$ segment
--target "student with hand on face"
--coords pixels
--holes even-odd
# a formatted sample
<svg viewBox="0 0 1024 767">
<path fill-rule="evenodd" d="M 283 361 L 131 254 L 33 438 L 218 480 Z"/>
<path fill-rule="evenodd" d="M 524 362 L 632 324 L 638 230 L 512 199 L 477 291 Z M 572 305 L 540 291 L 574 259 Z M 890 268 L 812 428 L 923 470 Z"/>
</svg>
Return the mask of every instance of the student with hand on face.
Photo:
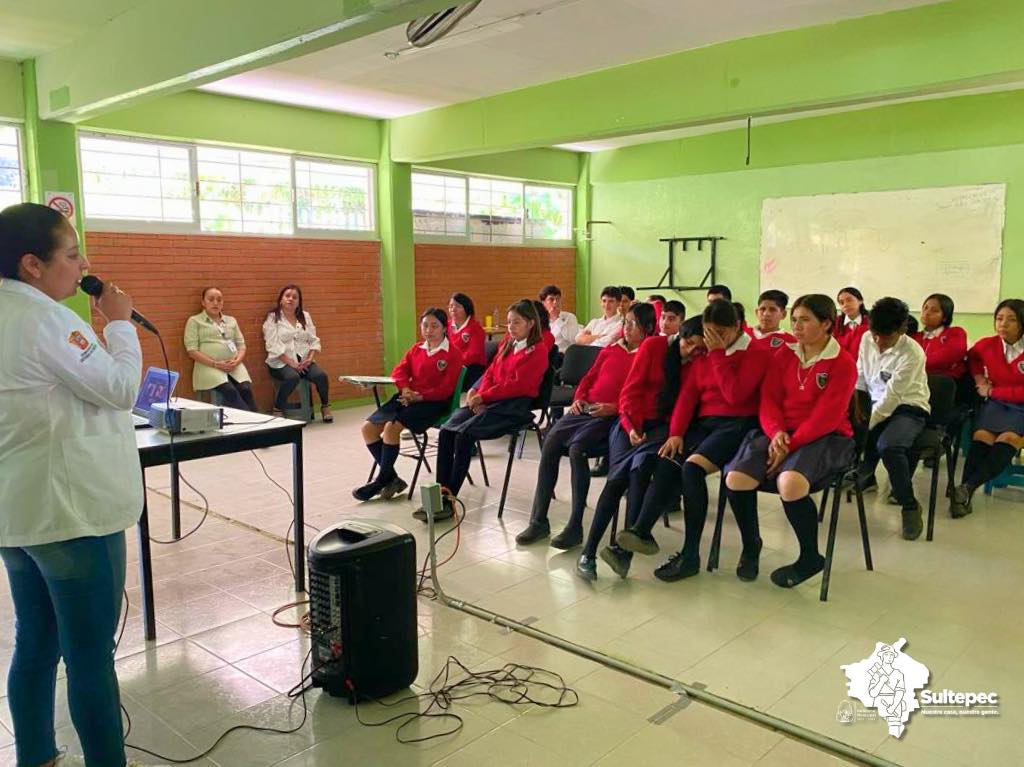
<svg viewBox="0 0 1024 767">
<path fill-rule="evenodd" d="M 204 310 L 188 319 L 184 333 L 184 341 L 186 352 L 195 362 L 193 370 L 193 390 L 198 391 L 217 390 L 225 406 L 252 411 L 258 410 L 252 394 L 251 379 L 243 362 L 246 351 L 246 344 L 236 319 L 223 313 L 223 295 L 218 287 L 208 287 L 203 290 L 201 299 Z"/>
<path fill-rule="evenodd" d="M 472 299 L 464 293 L 456 292 L 451 296 L 447 307 L 450 319 L 447 336 L 450 345 L 458 350 L 462 356 L 467 371 L 463 385 L 463 391 L 470 389 L 482 376 L 487 364 L 485 347 L 486 335 L 475 315 L 475 308 Z M 499 318 L 493 318 L 496 323 Z"/>
<path fill-rule="evenodd" d="M 621 289 L 616 286 L 606 286 L 601 292 L 601 300 L 603 316 L 590 321 L 576 337 L 575 343 L 583 345 L 606 346 L 614 342 L 620 337 L 622 329 L 622 319 L 619 313 L 622 296 Z"/>
<path fill-rule="evenodd" d="M 274 406 L 276 413 L 282 413 L 286 410 L 288 397 L 298 384 L 301 378 L 307 378 L 316 387 L 320 399 L 323 423 L 333 422 L 329 401 L 329 383 L 327 375 L 315 362 L 315 357 L 322 347 L 310 314 L 303 309 L 301 289 L 297 285 L 289 284 L 284 287 L 279 294 L 276 308 L 268 314 L 263 325 L 263 332 L 267 353 L 266 363 L 273 378 L 281 381 Z"/>
<path fill-rule="evenodd" d="M 953 300 L 945 294 L 932 294 L 926 298 L 923 304 L 920 317 L 920 329 L 910 335 L 925 351 L 927 373 L 933 375 L 942 375 L 957 379 L 963 377 L 966 371 L 967 337 L 965 330 L 960 327 L 953 326 L 954 308 Z"/>
<path fill-rule="evenodd" d="M 923 529 L 922 508 L 915 496 L 912 481 L 914 464 L 910 455 L 913 444 L 924 427 L 930 412 L 930 393 L 925 366 L 925 355 L 921 347 L 904 333 L 909 312 L 907 305 L 899 299 L 888 297 L 876 301 L 869 313 L 869 331 L 860 342 L 857 389 L 868 393 L 871 403 L 867 441 L 857 480 L 864 491 L 876 489 L 875 468 L 881 459 L 889 475 L 893 495 L 902 510 L 902 534 L 904 539 L 913 540 L 919 537 Z"/>
<path fill-rule="evenodd" d="M 974 379 L 978 396 L 984 400 L 975 422 L 971 445 L 964 464 L 961 484 L 954 489 L 949 510 L 955 519 L 972 513 L 972 498 L 976 489 L 1003 472 L 1024 445 L 1024 300 L 1007 298 L 997 306 L 994 315 L 995 335 L 980 339 L 968 353 L 970 372 Z"/>
<path fill-rule="evenodd" d="M 856 287 L 845 287 L 838 292 L 837 299 L 837 304 L 842 315 L 838 318 L 833 333 L 842 348 L 849 353 L 854 360 L 858 359 L 861 340 L 868 331 L 868 311 L 865 305 L 862 293 Z"/>
<path fill-rule="evenodd" d="M 751 330 L 753 338 L 759 345 L 766 346 L 771 349 L 779 349 L 785 344 L 795 342 L 795 337 L 781 328 L 781 321 L 785 316 L 789 298 L 787 294 L 778 290 L 767 290 L 760 294 L 756 311 L 757 323 Z"/>
</svg>

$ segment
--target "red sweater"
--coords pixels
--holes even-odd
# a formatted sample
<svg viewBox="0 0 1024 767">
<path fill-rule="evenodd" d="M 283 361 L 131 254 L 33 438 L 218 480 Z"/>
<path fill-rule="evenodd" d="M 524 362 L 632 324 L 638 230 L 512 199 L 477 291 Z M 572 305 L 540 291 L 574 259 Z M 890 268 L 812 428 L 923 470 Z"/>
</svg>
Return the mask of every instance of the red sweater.
<svg viewBox="0 0 1024 767">
<path fill-rule="evenodd" d="M 926 370 L 928 374 L 942 375 L 957 378 L 962 377 L 966 371 L 967 337 L 965 330 L 959 327 L 947 327 L 939 336 L 929 339 L 925 339 L 923 331 L 917 333 L 912 337 L 924 348 L 926 359 Z"/>
<path fill-rule="evenodd" d="M 658 418 L 657 400 L 664 381 L 664 361 L 668 347 L 668 337 L 659 335 L 646 338 L 636 353 L 632 356 L 633 362 L 618 398 L 618 404 L 621 425 L 627 433 L 634 429 L 639 432 L 643 431 L 644 422 Z"/>
<path fill-rule="evenodd" d="M 836 327 L 833 335 L 839 343 L 841 348 L 847 352 L 855 361 L 858 359 L 860 343 L 863 336 L 869 329 L 868 319 L 866 315 L 862 317 L 861 322 L 856 328 L 852 329 L 845 324 L 845 316 L 841 315 L 836 321 Z"/>
<path fill-rule="evenodd" d="M 593 365 L 577 386 L 574 395 L 574 399 L 592 403 L 617 403 L 621 391 L 634 360 L 639 351 L 631 354 L 620 342 L 602 348 Z"/>
<path fill-rule="evenodd" d="M 780 330 L 759 338 L 753 338 L 752 342 L 752 346 L 769 350 L 773 353 L 777 353 L 789 343 L 795 343 L 796 339 L 791 333 Z"/>
<path fill-rule="evenodd" d="M 790 433 L 790 452 L 833 432 L 850 438 L 852 430 L 848 415 L 848 407 L 857 381 L 857 364 L 842 348 L 835 348 L 836 355 L 829 359 L 819 359 L 808 369 L 800 369 L 799 357 L 791 348 L 785 346 L 774 356 L 772 374 L 767 377 L 762 387 L 760 401 L 760 421 L 763 432 L 771 439 L 780 431 Z"/>
<path fill-rule="evenodd" d="M 1006 361 L 1002 339 L 998 336 L 990 336 L 980 340 L 968 351 L 968 364 L 972 375 L 986 375 L 992 385 L 991 398 L 1008 403 L 1019 404 L 1024 403 L 1024 354 L 1018 356 L 1011 362 Z"/>
<path fill-rule="evenodd" d="M 485 344 L 486 336 L 483 329 L 475 317 L 471 317 L 461 331 L 457 331 L 453 323 L 449 321 L 448 337 L 451 344 L 461 352 L 464 365 L 486 365 Z"/>
<path fill-rule="evenodd" d="M 555 339 L 553 335 L 550 330 L 543 330 L 541 335 L 542 341 L 546 346 L 549 352 L 555 345 Z"/>
<path fill-rule="evenodd" d="M 445 401 L 451 398 L 457 384 L 463 362 L 462 356 L 458 349 L 451 346 L 446 350 L 436 351 L 431 357 L 421 344 L 417 344 L 409 349 L 401 361 L 396 365 L 391 374 L 399 390 L 407 387 L 423 396 L 424 401 Z"/>
<path fill-rule="evenodd" d="M 538 395 L 541 383 L 548 366 L 548 349 L 544 343 L 540 342 L 513 353 L 511 349 L 511 338 L 502 343 L 510 346 L 504 355 L 500 351 L 484 373 L 477 391 L 486 403 L 492 403 L 497 401 L 522 397 L 534 398 Z"/>
<path fill-rule="evenodd" d="M 758 414 L 761 383 L 774 356 L 770 349 L 758 347 L 752 343 L 744 350 L 737 350 L 728 356 L 723 349 L 715 350 L 694 360 L 675 404 L 670 423 L 670 436 L 684 436 L 694 417 L 730 416 L 735 417 L 748 417 Z"/>
</svg>

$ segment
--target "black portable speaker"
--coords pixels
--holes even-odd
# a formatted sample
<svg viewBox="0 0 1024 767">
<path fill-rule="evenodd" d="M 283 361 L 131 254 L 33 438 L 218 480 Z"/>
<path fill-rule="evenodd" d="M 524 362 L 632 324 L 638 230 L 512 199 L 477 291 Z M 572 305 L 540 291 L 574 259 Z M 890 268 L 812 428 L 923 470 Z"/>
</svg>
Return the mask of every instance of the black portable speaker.
<svg viewBox="0 0 1024 767">
<path fill-rule="evenodd" d="M 409 686 L 418 674 L 418 637 L 416 602 L 416 550 L 414 536 L 398 526 L 380 521 L 350 520 L 324 530 L 308 546 L 310 616 L 312 640 L 312 683 L 332 696 L 345 697 L 351 701 L 381 697 Z"/>
</svg>

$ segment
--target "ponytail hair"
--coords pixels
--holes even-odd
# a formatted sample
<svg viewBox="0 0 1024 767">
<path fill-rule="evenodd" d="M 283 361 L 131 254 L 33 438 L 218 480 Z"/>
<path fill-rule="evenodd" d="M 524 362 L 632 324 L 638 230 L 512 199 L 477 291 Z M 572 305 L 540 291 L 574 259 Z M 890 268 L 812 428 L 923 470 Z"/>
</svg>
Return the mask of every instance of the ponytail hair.
<svg viewBox="0 0 1024 767">
<path fill-rule="evenodd" d="M 527 346 L 533 346 L 541 341 L 541 321 L 534 302 L 528 298 L 522 298 L 508 307 L 507 311 L 515 313 L 532 324 L 527 339 Z M 495 357 L 495 362 L 503 358 L 506 354 L 510 353 L 515 342 L 511 335 L 507 335 L 500 347 Z"/>
<path fill-rule="evenodd" d="M 659 417 L 668 418 L 672 412 L 681 388 L 681 370 L 683 365 L 681 346 L 682 341 L 694 336 L 703 337 L 703 324 L 701 316 L 696 316 L 684 321 L 677 336 L 669 342 L 665 358 L 663 364 L 664 382 L 658 394 L 657 405 Z"/>
</svg>

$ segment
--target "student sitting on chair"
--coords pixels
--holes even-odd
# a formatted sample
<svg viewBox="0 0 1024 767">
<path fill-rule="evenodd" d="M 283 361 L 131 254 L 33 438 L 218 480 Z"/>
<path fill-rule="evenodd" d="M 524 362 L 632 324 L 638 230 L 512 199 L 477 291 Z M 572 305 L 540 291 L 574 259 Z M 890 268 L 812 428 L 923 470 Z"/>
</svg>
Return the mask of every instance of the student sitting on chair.
<svg viewBox="0 0 1024 767">
<path fill-rule="evenodd" d="M 757 323 L 751 330 L 753 338 L 758 344 L 773 349 L 781 349 L 785 343 L 795 343 L 795 337 L 781 328 L 781 320 L 785 317 L 789 298 L 787 294 L 779 290 L 767 290 L 760 294 L 756 311 Z"/>
<path fill-rule="evenodd" d="M 977 417 L 971 445 L 964 464 L 961 484 L 954 489 L 950 509 L 952 516 L 957 519 L 971 513 L 974 490 L 1003 473 L 1024 445 L 1024 300 L 1006 299 L 998 305 L 994 314 L 995 335 L 979 340 L 968 353 L 970 371 L 974 379 L 978 395 L 985 400 Z"/>
<path fill-rule="evenodd" d="M 680 332 L 681 325 L 686 318 L 686 310 L 685 305 L 680 301 L 676 300 L 664 301 L 661 310 L 657 316 L 657 325 L 659 334 L 670 337 L 676 335 Z"/>
<path fill-rule="evenodd" d="M 394 466 L 400 451 L 400 439 L 403 426 L 416 434 L 422 434 L 446 413 L 463 366 L 461 353 L 449 344 L 446 334 L 448 317 L 442 309 L 430 307 L 420 316 L 420 330 L 423 342 L 412 346 L 391 373 L 399 392 L 368 417 L 362 428 L 362 434 L 367 448 L 379 468 L 377 477 L 371 482 L 354 490 L 352 494 L 357 500 L 366 501 L 378 495 L 387 500 L 404 492 L 409 485 L 395 473 Z"/>
<path fill-rule="evenodd" d="M 554 336 L 550 328 L 550 321 L 548 313 L 544 304 L 536 299 L 533 303 L 540 323 L 541 329 L 542 341 L 546 347 L 553 364 L 558 359 L 559 353 Z"/>
<path fill-rule="evenodd" d="M 944 375 L 958 380 L 966 373 L 967 337 L 964 328 L 952 326 L 954 311 L 954 302 L 949 296 L 942 294 L 932 294 L 925 299 L 920 316 L 920 329 L 911 335 L 924 350 L 926 359 L 926 373 L 933 375 Z"/>
<path fill-rule="evenodd" d="M 437 482 L 453 496 L 457 496 L 468 472 L 473 448 L 478 440 L 501 436 L 511 429 L 530 422 L 532 402 L 538 395 L 543 378 L 549 366 L 548 351 L 541 339 L 540 319 L 533 301 L 524 297 L 508 308 L 507 317 L 508 334 L 502 342 L 494 359 L 481 378 L 479 386 L 468 394 L 465 407 L 458 409 L 442 427 L 438 438 L 435 475 Z M 455 513 L 451 502 L 446 496 L 443 502 L 443 510 L 435 519 L 449 518 Z M 426 511 L 420 507 L 412 516 L 426 521 Z"/>
<path fill-rule="evenodd" d="M 201 302 L 205 310 L 188 318 L 184 333 L 184 345 L 189 357 L 194 360 L 193 375 L 193 390 L 198 391 L 216 391 L 225 406 L 253 411 L 258 409 L 252 395 L 251 380 L 243 361 L 246 351 L 245 341 L 235 318 L 223 314 L 223 294 L 217 287 L 207 287 L 202 291 Z"/>
<path fill-rule="evenodd" d="M 743 550 L 736 571 L 740 580 L 756 579 L 761 545 L 755 495 L 760 487 L 777 491 L 799 544 L 798 560 L 773 572 L 770 579 L 780 587 L 791 588 L 823 570 L 824 558 L 819 554 L 817 508 L 811 494 L 837 472 L 849 466 L 856 453 L 847 411 L 857 378 L 856 363 L 841 348 L 831 333 L 837 315 L 834 303 L 828 296 L 812 294 L 796 299 L 791 318 L 795 342 L 782 348 L 773 359 L 773 372 L 762 385 L 759 411 L 760 429 L 749 432 L 734 459 L 725 467 L 727 494 L 743 539 Z"/>
<path fill-rule="evenodd" d="M 280 382 L 274 406 L 275 414 L 283 414 L 286 410 L 289 396 L 303 378 L 308 379 L 317 389 L 321 405 L 322 418 L 325 423 L 333 422 L 329 401 L 328 375 L 314 362 L 316 354 L 321 350 L 321 343 L 310 315 L 303 309 L 301 289 L 296 285 L 288 284 L 280 291 L 276 308 L 268 313 L 262 328 L 267 352 L 266 362 L 271 376 Z"/>
<path fill-rule="evenodd" d="M 606 346 L 617 341 L 621 334 L 622 324 L 619 309 L 622 297 L 621 289 L 616 286 L 606 286 L 601 292 L 601 300 L 603 316 L 590 321 L 576 337 L 575 343 L 585 345 Z"/>
<path fill-rule="evenodd" d="M 635 291 L 631 286 L 623 285 L 619 287 L 621 295 L 618 311 L 620 318 L 624 321 L 626 313 L 635 301 Z"/>
<path fill-rule="evenodd" d="M 703 313 L 704 343 L 707 353 L 693 363 L 673 408 L 668 436 L 661 447 L 653 481 L 653 491 L 647 495 L 636 521 L 618 536 L 616 544 L 602 551 L 602 556 L 623 576 L 628 569 L 632 553 L 655 554 L 660 548 L 651 533 L 658 519 L 671 508 L 682 486 L 685 532 L 683 548 L 655 571 L 656 578 L 671 582 L 696 575 L 700 569 L 699 548 L 709 505 L 707 477 L 717 473 L 735 456 L 746 435 L 756 426 L 761 384 L 774 356 L 768 348 L 756 346 L 742 330 L 732 304 L 723 300 L 709 303 Z M 745 558 L 756 561 L 758 553 L 754 541 L 745 541 Z"/>
<path fill-rule="evenodd" d="M 449 323 L 447 336 L 450 344 L 461 353 L 466 371 L 463 383 L 464 390 L 471 388 L 481 377 L 487 365 L 485 350 L 486 334 L 475 316 L 475 308 L 472 299 L 464 293 L 456 292 L 450 298 L 448 304 Z M 499 321 L 494 317 L 494 322 Z"/>
<path fill-rule="evenodd" d="M 721 284 L 715 284 L 708 288 L 706 295 L 707 304 L 717 300 L 721 300 L 732 301 L 732 294 L 731 290 L 727 285 Z"/>
<path fill-rule="evenodd" d="M 864 491 L 876 489 L 875 469 L 880 459 L 888 472 L 893 495 L 902 510 L 902 534 L 904 539 L 913 540 L 919 537 L 923 527 L 921 506 L 915 497 L 912 481 L 913 466 L 910 452 L 915 441 L 925 426 L 930 412 L 930 393 L 925 366 L 924 350 L 904 333 L 910 309 L 899 299 L 888 297 L 875 302 L 869 314 L 870 330 L 860 342 L 857 389 L 869 393 L 871 404 L 867 441 L 857 480 Z"/>
<path fill-rule="evenodd" d="M 539 298 L 544 306 L 549 318 L 550 330 L 553 335 L 559 352 L 563 354 L 570 345 L 574 343 L 580 329 L 578 320 L 574 314 L 561 308 L 562 292 L 556 285 L 547 285 L 540 291 Z"/>
<path fill-rule="evenodd" d="M 570 518 L 564 530 L 551 541 L 553 547 L 566 550 L 582 542 L 582 519 L 591 480 L 587 455 L 606 451 L 609 434 L 618 414 L 618 397 L 640 344 L 655 331 L 653 305 L 637 303 L 626 315 L 624 339 L 602 349 L 593 365 L 577 386 L 569 413 L 558 420 L 544 439 L 529 526 L 516 537 L 517 544 L 525 545 L 547 538 L 550 533 L 548 511 L 558 477 L 560 461 L 564 452 L 568 452 L 572 476 L 572 504 Z"/>
<path fill-rule="evenodd" d="M 837 299 L 837 305 L 843 316 L 838 319 L 833 330 L 834 335 L 840 345 L 855 361 L 858 359 L 860 343 L 863 336 L 868 330 L 868 312 L 865 306 L 862 293 L 855 287 L 845 287 L 838 292 Z"/>
</svg>

